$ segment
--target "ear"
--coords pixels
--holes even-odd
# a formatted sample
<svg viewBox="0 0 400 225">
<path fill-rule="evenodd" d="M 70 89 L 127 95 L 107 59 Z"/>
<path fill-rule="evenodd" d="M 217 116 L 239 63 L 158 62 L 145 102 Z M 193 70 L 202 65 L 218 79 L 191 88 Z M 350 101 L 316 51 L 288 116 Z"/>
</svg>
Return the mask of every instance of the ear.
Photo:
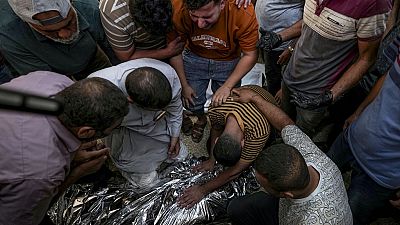
<svg viewBox="0 0 400 225">
<path fill-rule="evenodd" d="M 292 192 L 288 191 L 284 192 L 280 192 L 280 196 L 284 198 L 289 198 L 293 199 L 294 198 L 294 194 Z"/>
<path fill-rule="evenodd" d="M 93 137 L 95 135 L 96 131 L 94 128 L 88 126 L 84 126 L 79 128 L 78 127 L 77 134 L 78 138 L 86 139 L 89 138 Z"/>
<path fill-rule="evenodd" d="M 226 3 L 225 4 L 225 0 L 221 0 L 220 5 L 221 3 L 220 8 L 221 12 L 224 8 Z"/>
<path fill-rule="evenodd" d="M 133 101 L 130 96 L 127 97 L 128 103 L 133 104 Z"/>
</svg>

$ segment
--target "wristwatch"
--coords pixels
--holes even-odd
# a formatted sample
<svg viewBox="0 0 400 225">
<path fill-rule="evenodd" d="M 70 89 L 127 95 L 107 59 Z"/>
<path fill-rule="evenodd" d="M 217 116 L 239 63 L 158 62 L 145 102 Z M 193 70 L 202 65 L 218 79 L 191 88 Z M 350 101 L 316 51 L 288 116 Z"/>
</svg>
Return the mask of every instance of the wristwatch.
<svg viewBox="0 0 400 225">
<path fill-rule="evenodd" d="M 289 45 L 288 48 L 289 52 L 292 54 L 294 50 L 294 48 L 293 47 Z"/>
</svg>

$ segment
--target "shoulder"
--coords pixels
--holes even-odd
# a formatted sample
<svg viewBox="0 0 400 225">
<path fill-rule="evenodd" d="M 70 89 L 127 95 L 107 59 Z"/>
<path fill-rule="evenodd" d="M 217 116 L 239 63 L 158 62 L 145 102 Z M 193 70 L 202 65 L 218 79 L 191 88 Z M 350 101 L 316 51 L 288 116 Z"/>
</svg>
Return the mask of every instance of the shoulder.
<svg viewBox="0 0 400 225">
<path fill-rule="evenodd" d="M 71 2 L 75 9 L 76 9 L 83 12 L 84 13 L 94 12 L 98 12 L 99 10 L 99 2 L 96 0 L 73 0 Z"/>
<path fill-rule="evenodd" d="M 347 0 L 341 0 L 339 1 L 332 1 L 328 4 L 330 9 L 334 11 L 350 17 L 356 19 L 360 19 L 375 16 L 377 15 L 389 13 L 392 7 L 392 3 L 391 0 L 355 0 L 351 1 Z"/>
<path fill-rule="evenodd" d="M 8 1 L 4 0 L 1 0 L 0 3 L 0 13 L 1 17 L 0 22 L 0 31 L 1 33 L 6 29 L 15 25 L 15 23 L 24 23 L 13 11 L 11 7 L 9 6 Z"/>
<path fill-rule="evenodd" d="M 226 0 L 225 10 L 229 15 L 230 18 L 235 20 L 236 22 L 245 23 L 249 23 L 252 19 L 256 19 L 256 16 L 253 3 L 252 5 L 251 3 L 247 8 L 242 7 L 238 8 L 233 0 Z"/>
<path fill-rule="evenodd" d="M 16 89 L 30 93 L 35 94 L 35 93 L 43 96 L 47 96 L 55 94 L 69 86 L 73 84 L 73 81 L 69 78 L 67 76 L 52 72 L 48 71 L 35 71 L 19 77 L 15 78 L 8 83 L 7 83 L 2 87 L 7 87 L 11 88 Z"/>
</svg>

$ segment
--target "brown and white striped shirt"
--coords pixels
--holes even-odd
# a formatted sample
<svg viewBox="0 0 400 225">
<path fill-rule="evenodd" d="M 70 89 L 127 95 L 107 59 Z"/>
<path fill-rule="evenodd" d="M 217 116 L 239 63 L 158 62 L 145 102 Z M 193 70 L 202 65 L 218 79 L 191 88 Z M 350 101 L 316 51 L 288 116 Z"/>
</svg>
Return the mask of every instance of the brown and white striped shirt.
<svg viewBox="0 0 400 225">
<path fill-rule="evenodd" d="M 100 14 L 103 27 L 109 41 L 113 49 L 121 51 L 126 51 L 133 47 L 140 49 L 158 49 L 166 47 L 166 37 L 153 35 L 147 32 L 135 22 L 130 12 L 129 7 L 129 0 L 100 0 Z"/>
<path fill-rule="evenodd" d="M 270 125 L 266 117 L 258 109 L 253 103 L 241 103 L 229 100 L 227 102 L 217 107 L 212 108 L 207 112 L 211 122 L 211 126 L 224 127 L 226 122 L 226 118 L 230 115 L 234 115 L 239 125 L 244 133 L 244 146 L 241 155 L 241 160 L 249 162 L 254 161 L 268 140 L 270 132 Z M 248 85 L 242 87 L 251 89 L 268 101 L 276 104 L 273 96 L 261 87 L 254 85 Z"/>
</svg>

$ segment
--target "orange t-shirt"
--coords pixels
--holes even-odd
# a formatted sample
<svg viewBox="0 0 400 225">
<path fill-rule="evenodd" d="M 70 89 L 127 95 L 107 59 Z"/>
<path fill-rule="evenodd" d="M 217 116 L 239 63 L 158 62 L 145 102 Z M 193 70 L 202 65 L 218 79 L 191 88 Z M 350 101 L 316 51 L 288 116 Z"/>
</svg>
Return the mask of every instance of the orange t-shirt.
<svg viewBox="0 0 400 225">
<path fill-rule="evenodd" d="M 173 12 L 173 19 L 174 29 L 183 40 L 186 41 L 186 47 L 195 54 L 201 57 L 215 60 L 226 61 L 240 57 L 242 51 L 246 52 L 256 50 L 256 43 L 258 39 L 258 26 L 253 5 L 251 5 L 245 9 L 242 7 L 238 9 L 232 0 L 226 0 L 225 6 L 221 13 L 219 18 L 216 24 L 208 30 L 198 28 L 196 24 L 191 20 L 189 12 L 184 5 L 183 0 L 172 0 Z"/>
</svg>

